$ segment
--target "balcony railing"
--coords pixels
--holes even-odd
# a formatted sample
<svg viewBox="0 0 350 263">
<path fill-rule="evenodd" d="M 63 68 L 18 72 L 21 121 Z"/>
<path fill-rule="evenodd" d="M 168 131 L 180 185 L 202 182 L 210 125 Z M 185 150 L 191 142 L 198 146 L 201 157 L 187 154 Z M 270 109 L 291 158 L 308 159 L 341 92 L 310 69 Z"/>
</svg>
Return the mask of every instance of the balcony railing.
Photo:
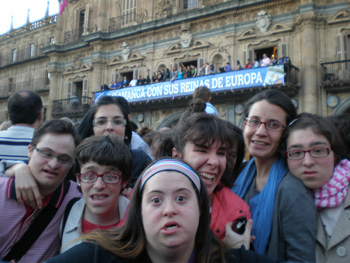
<svg viewBox="0 0 350 263">
<path fill-rule="evenodd" d="M 47 79 L 45 78 L 38 78 L 40 79 L 35 79 L 27 81 L 22 82 L 18 82 L 1 86 L 0 87 L 0 97 L 5 97 L 9 96 L 13 93 L 22 90 L 27 90 L 40 91 L 49 90 L 49 85 L 45 85 L 47 84 Z"/>
<path fill-rule="evenodd" d="M 93 103 L 93 101 L 91 97 L 82 96 L 80 97 L 72 97 L 67 99 L 57 100 L 53 100 L 52 116 L 57 117 L 68 117 L 83 116 L 89 109 Z"/>
<path fill-rule="evenodd" d="M 20 49 L 16 49 L 16 53 L 12 52 L 4 54 L 0 54 L 0 66 L 5 66 L 17 63 L 26 61 L 32 59 L 36 59 L 40 57 L 45 56 L 43 54 L 38 47 L 33 48 L 27 47 L 29 48 Z"/>
<path fill-rule="evenodd" d="M 350 60 L 343 60 L 339 61 L 325 62 L 320 63 L 321 67 L 322 75 L 322 81 L 323 85 L 331 84 L 333 82 L 349 82 L 350 80 Z"/>
<path fill-rule="evenodd" d="M 82 31 L 81 29 L 77 29 L 77 30 L 68 31 L 64 33 L 64 44 L 72 43 L 80 41 L 82 38 Z"/>
</svg>

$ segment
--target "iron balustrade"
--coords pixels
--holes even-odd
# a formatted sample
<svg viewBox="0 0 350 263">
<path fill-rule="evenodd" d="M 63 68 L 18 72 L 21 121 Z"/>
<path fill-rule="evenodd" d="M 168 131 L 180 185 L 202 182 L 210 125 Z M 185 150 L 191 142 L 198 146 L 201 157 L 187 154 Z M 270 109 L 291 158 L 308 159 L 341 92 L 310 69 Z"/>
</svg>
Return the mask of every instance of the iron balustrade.
<svg viewBox="0 0 350 263">
<path fill-rule="evenodd" d="M 73 95 L 73 97 L 65 99 L 58 100 L 54 100 L 53 102 L 52 115 L 56 117 L 60 117 L 67 116 L 65 117 L 81 116 L 85 114 L 89 109 L 93 103 L 93 99 L 90 97 L 85 96 L 75 97 Z"/>
<path fill-rule="evenodd" d="M 325 84 L 335 81 L 343 81 L 350 80 L 350 60 L 337 60 L 339 61 L 322 62 L 320 63 L 321 67 L 322 79 L 322 83 Z"/>
</svg>

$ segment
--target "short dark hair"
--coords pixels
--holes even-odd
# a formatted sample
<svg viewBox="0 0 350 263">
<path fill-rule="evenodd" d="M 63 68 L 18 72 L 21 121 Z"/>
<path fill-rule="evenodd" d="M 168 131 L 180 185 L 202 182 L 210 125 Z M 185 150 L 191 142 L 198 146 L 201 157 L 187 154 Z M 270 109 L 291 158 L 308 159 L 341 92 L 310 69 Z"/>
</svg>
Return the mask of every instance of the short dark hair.
<svg viewBox="0 0 350 263">
<path fill-rule="evenodd" d="M 308 113 L 302 113 L 296 116 L 296 117 L 286 129 L 284 135 L 283 140 L 283 146 L 286 151 L 287 141 L 289 136 L 293 131 L 300 130 L 304 130 L 310 128 L 316 134 L 322 135 L 329 141 L 331 149 L 334 153 L 335 159 L 335 165 L 342 159 L 347 158 L 347 150 L 344 145 L 342 138 L 337 129 L 328 119 L 322 116 Z"/>
<path fill-rule="evenodd" d="M 80 137 L 73 125 L 73 124 L 64 120 L 48 120 L 38 125 L 35 129 L 34 134 L 32 140 L 30 144 L 35 147 L 40 141 L 43 136 L 50 133 L 53 134 L 67 134 L 72 135 L 75 145 L 76 146 L 78 146 L 80 142 Z"/>
<path fill-rule="evenodd" d="M 127 101 L 124 97 L 118 96 L 114 97 L 110 96 L 103 96 L 97 101 L 95 105 L 93 105 L 85 115 L 78 128 L 78 131 L 82 139 L 84 139 L 93 135 L 93 120 L 96 113 L 100 106 L 114 104 L 120 109 L 123 114 L 126 121 L 125 130 L 125 136 L 124 141 L 128 146 L 131 141 L 132 131 L 132 127 L 128 117 L 130 113 L 130 109 Z"/>
<path fill-rule="evenodd" d="M 112 166 L 118 168 L 122 173 L 123 178 L 123 182 L 128 182 L 131 177 L 133 165 L 132 155 L 128 147 L 120 137 L 116 135 L 109 135 L 105 136 L 95 136 L 89 137 L 83 140 L 79 145 L 76 150 L 76 157 L 74 169 L 76 173 L 80 173 L 81 166 L 90 161 L 94 161 L 100 165 Z"/>
<path fill-rule="evenodd" d="M 335 115 L 332 115 L 327 117 L 333 124 L 337 129 L 343 140 L 345 146 L 348 152 L 348 155 L 350 155 L 350 115 L 348 114 L 339 114 Z"/>
<path fill-rule="evenodd" d="M 204 100 L 202 101 L 208 102 L 211 96 L 211 92 L 209 88 L 205 86 L 200 86 L 195 89 L 193 93 L 193 99 L 194 99 L 198 98 Z"/>
<path fill-rule="evenodd" d="M 38 118 L 40 114 L 41 110 L 43 106 L 42 101 L 40 97 L 36 92 L 29 90 L 22 90 L 12 94 L 8 101 L 8 111 L 9 117 L 13 125 L 14 124 L 22 123 L 27 124 L 33 124 Z"/>
</svg>

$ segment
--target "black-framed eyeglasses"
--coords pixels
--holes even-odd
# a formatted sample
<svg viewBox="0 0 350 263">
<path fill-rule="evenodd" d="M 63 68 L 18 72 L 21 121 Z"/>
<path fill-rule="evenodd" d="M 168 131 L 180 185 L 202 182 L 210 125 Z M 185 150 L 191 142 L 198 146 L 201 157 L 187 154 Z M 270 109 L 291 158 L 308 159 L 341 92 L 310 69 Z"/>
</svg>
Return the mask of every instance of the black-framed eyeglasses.
<svg viewBox="0 0 350 263">
<path fill-rule="evenodd" d="M 116 118 L 112 119 L 102 118 L 97 118 L 93 120 L 93 126 L 106 126 L 108 122 L 110 122 L 115 126 L 125 126 L 127 123 L 126 119 Z"/>
<path fill-rule="evenodd" d="M 264 124 L 266 128 L 267 129 L 271 131 L 275 131 L 277 132 L 285 128 L 285 127 L 282 123 L 277 120 L 269 120 L 265 122 L 262 122 L 259 118 L 255 117 L 246 117 L 245 120 L 246 125 L 256 128 L 260 127 L 261 124 Z"/>
<path fill-rule="evenodd" d="M 78 176 L 82 182 L 87 183 L 95 183 L 99 177 L 101 177 L 104 183 L 113 184 L 117 184 L 120 180 L 122 176 L 121 174 L 113 171 L 109 171 L 102 174 L 98 174 L 93 172 L 87 172 L 79 174 L 78 175 Z"/>
<path fill-rule="evenodd" d="M 35 149 L 39 154 L 42 158 L 49 160 L 56 158 L 59 163 L 63 165 L 71 165 L 73 162 L 73 158 L 68 155 L 59 155 L 55 154 L 49 150 L 37 148 L 35 146 Z"/>
<path fill-rule="evenodd" d="M 305 150 L 294 150 L 286 151 L 286 156 L 288 159 L 295 160 L 302 159 L 304 158 L 306 153 L 308 152 L 312 157 L 316 158 L 320 158 L 328 156 L 332 150 L 330 149 L 332 148 L 313 148 L 315 149 Z"/>
</svg>

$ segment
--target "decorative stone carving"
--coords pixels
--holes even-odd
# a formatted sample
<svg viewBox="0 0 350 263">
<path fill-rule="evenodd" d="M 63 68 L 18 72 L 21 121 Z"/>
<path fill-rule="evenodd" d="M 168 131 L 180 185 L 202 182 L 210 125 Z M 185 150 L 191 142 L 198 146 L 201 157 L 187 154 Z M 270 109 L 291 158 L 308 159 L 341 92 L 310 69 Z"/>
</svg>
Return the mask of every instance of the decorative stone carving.
<svg viewBox="0 0 350 263">
<path fill-rule="evenodd" d="M 122 47 L 122 53 L 121 51 L 122 57 L 124 60 L 128 60 L 129 57 L 131 53 L 131 48 L 127 42 L 123 42 Z"/>
<path fill-rule="evenodd" d="M 270 14 L 269 14 L 264 10 L 260 10 L 262 11 L 258 12 L 256 19 L 256 25 L 259 30 L 263 33 L 267 32 L 267 30 L 271 23 L 271 18 Z"/>
<path fill-rule="evenodd" d="M 156 11 L 155 13 L 157 18 L 161 18 L 166 17 L 170 15 L 172 10 L 172 1 L 170 0 L 158 0 L 156 6 Z"/>
<path fill-rule="evenodd" d="M 190 24 L 186 23 L 183 23 L 181 26 L 182 33 L 180 37 L 181 41 L 180 43 L 183 49 L 184 48 L 189 48 L 191 46 L 192 40 L 193 37 L 191 32 L 190 31 Z"/>
</svg>

